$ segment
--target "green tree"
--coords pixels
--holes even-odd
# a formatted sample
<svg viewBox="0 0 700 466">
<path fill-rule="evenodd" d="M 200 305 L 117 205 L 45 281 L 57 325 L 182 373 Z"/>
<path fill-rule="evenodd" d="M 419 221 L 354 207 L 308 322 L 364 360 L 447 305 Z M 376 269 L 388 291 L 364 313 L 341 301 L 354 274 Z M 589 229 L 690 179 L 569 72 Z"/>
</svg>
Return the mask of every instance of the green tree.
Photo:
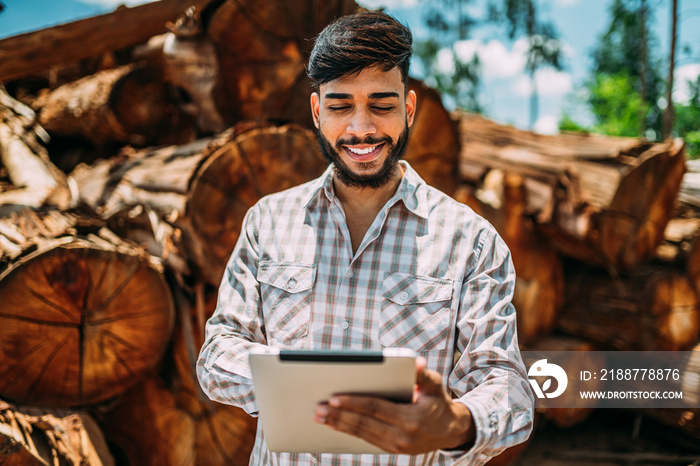
<svg viewBox="0 0 700 466">
<path fill-rule="evenodd" d="M 467 60 L 460 56 L 456 48 L 460 42 L 468 39 L 473 29 L 479 22 L 467 13 L 467 7 L 471 0 L 425 0 L 423 4 L 423 18 L 426 26 L 430 32 L 430 38 L 416 40 L 415 55 L 418 59 L 423 70 L 423 78 L 440 92 L 442 96 L 458 107 L 477 112 L 482 112 L 482 107 L 478 99 L 480 84 L 480 64 L 476 53 Z M 439 55 L 445 57 L 445 52 L 454 65 L 451 69 L 445 70 L 438 61 Z"/>
<path fill-rule="evenodd" d="M 512 40 L 523 33 L 527 37 L 528 43 L 526 70 L 531 82 L 530 103 L 530 128 L 532 128 L 539 117 L 539 97 L 536 82 L 536 71 L 544 67 L 551 67 L 557 70 L 563 70 L 563 50 L 559 34 L 553 23 L 542 20 L 538 14 L 537 5 L 537 0 L 504 0 L 500 3 L 491 3 L 489 7 L 489 18 L 496 23 L 506 23 L 508 37 Z"/>
<path fill-rule="evenodd" d="M 657 57 L 658 42 L 655 36 L 649 32 L 654 13 L 646 0 L 613 0 L 609 8 L 610 22 L 592 52 L 592 76 L 585 85 L 588 91 L 588 105 L 595 119 L 592 131 L 613 135 L 630 136 L 644 136 L 652 140 L 659 139 L 661 132 L 661 110 L 658 104 L 664 88 L 661 62 Z"/>
<path fill-rule="evenodd" d="M 678 104 L 674 105 L 675 119 L 675 131 L 686 141 L 686 152 L 689 158 L 700 158 L 700 76 L 698 76 L 695 81 L 689 81 L 688 84 L 690 88 L 690 98 L 688 104 Z"/>
</svg>

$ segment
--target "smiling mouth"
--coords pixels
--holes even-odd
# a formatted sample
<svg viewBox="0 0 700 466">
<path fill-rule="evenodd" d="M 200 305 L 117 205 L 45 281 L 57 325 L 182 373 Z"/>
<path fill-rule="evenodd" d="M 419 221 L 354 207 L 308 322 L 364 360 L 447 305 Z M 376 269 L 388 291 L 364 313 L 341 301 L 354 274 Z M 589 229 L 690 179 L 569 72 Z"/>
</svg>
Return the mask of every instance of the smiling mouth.
<svg viewBox="0 0 700 466">
<path fill-rule="evenodd" d="M 343 146 L 346 151 L 350 157 L 354 160 L 359 161 L 365 161 L 371 159 L 377 155 L 381 150 L 385 143 L 381 143 L 376 145 L 362 147 L 352 146 Z"/>
</svg>

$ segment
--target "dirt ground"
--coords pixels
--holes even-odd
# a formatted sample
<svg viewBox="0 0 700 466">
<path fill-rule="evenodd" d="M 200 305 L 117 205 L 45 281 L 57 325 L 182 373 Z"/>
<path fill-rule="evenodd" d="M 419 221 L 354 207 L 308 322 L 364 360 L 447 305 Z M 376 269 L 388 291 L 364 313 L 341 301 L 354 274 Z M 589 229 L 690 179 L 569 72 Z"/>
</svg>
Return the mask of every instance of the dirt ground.
<svg viewBox="0 0 700 466">
<path fill-rule="evenodd" d="M 700 440 L 684 435 L 647 417 L 630 410 L 599 409 L 595 411 L 582 423 L 574 427 L 563 429 L 543 419 L 539 420 L 529 444 L 521 456 L 511 466 L 553 466 L 566 465 L 581 466 L 585 465 L 606 466 L 635 465 L 687 465 L 700 466 Z"/>
</svg>

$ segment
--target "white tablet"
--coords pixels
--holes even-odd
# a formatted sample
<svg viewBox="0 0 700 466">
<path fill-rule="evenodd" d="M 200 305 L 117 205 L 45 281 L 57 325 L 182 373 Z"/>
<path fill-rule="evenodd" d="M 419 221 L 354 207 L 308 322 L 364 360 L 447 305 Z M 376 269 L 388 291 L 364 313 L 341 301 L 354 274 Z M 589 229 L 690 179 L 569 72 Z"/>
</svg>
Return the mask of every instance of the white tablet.
<svg viewBox="0 0 700 466">
<path fill-rule="evenodd" d="M 255 398 L 259 409 L 260 421 L 268 449 L 275 452 L 310 453 L 361 453 L 381 454 L 386 452 L 363 440 L 334 430 L 327 426 L 315 423 L 314 416 L 317 404 L 328 401 L 334 394 L 358 394 L 376 396 L 410 404 L 416 377 L 416 354 L 413 350 L 400 348 L 385 349 L 380 352 L 288 351 L 267 347 L 250 353 L 249 360 L 253 378 Z"/>
</svg>

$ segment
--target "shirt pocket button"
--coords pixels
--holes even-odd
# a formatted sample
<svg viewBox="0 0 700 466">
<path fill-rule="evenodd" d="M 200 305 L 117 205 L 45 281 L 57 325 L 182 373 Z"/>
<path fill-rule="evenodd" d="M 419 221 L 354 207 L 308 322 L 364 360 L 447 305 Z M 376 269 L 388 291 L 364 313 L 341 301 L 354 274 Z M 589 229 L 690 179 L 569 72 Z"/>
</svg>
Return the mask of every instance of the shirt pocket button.
<svg viewBox="0 0 700 466">
<path fill-rule="evenodd" d="M 297 283 L 295 279 L 294 278 L 290 278 L 287 283 L 287 289 L 290 290 L 294 290 L 296 287 Z"/>
</svg>

